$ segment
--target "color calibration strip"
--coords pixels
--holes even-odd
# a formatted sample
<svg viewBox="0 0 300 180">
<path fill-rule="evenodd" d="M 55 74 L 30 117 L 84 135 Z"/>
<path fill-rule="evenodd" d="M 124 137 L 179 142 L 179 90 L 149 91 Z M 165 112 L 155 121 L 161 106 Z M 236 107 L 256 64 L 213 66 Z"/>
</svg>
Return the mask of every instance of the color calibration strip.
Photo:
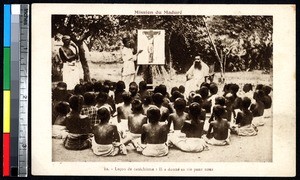
<svg viewBox="0 0 300 180">
<path fill-rule="evenodd" d="M 13 176 L 26 177 L 28 172 L 28 95 L 28 78 L 29 46 L 29 4 L 4 4 L 4 26 L 3 73 L 3 150 L 3 176 Z"/>
<path fill-rule="evenodd" d="M 3 40 L 4 44 L 3 55 L 3 96 L 3 137 L 3 176 L 10 176 L 10 113 L 11 115 L 10 106 L 11 108 L 10 101 L 10 69 L 10 54 L 11 48 L 10 50 L 11 36 L 11 5 L 4 4 L 4 26 L 3 24 L 4 29 L 4 36 Z"/>
</svg>

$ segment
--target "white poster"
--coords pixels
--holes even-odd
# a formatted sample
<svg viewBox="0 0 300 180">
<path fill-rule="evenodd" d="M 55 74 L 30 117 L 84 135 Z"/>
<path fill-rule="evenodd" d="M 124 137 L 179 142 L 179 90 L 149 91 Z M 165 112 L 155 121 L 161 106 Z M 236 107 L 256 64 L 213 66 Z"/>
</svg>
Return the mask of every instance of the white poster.
<svg viewBox="0 0 300 180">
<path fill-rule="evenodd" d="M 296 56 L 296 28 L 295 24 L 296 5 L 285 5 L 214 5 L 192 4 L 188 5 L 174 4 L 33 4 L 31 22 L 31 96 L 31 165 L 30 170 L 33 175 L 61 175 L 136 176 L 253 176 L 257 177 L 272 176 L 296 176 L 296 74 L 295 70 Z M 52 138 L 57 126 L 53 126 L 53 88 L 61 89 L 53 79 L 53 58 L 53 54 L 64 44 L 60 41 L 56 41 L 54 37 L 60 33 L 64 35 L 73 31 L 70 37 L 76 42 L 82 40 L 83 44 L 93 45 L 90 49 L 78 43 L 79 50 L 85 52 L 86 65 L 86 80 L 90 76 L 91 82 L 96 81 L 103 82 L 107 80 L 117 82 L 121 80 L 121 71 L 124 66 L 122 58 L 122 38 L 125 33 L 130 34 L 133 40 L 138 29 L 137 51 L 144 50 L 138 56 L 137 64 L 165 64 L 165 34 L 169 34 L 175 28 L 178 35 L 172 37 L 171 50 L 173 62 L 172 68 L 176 69 L 165 77 L 164 83 L 169 93 L 175 86 L 182 89 L 186 81 L 186 74 L 180 70 L 189 68 L 195 60 L 201 59 L 205 62 L 209 62 L 215 54 L 210 38 L 214 40 L 216 47 L 222 47 L 218 40 L 229 47 L 233 44 L 222 33 L 226 34 L 236 41 L 242 37 L 231 33 L 224 19 L 230 21 L 231 29 L 235 29 L 239 25 L 249 21 L 252 28 L 257 27 L 257 22 L 272 24 L 270 32 L 273 44 L 270 53 L 272 57 L 272 67 L 268 72 L 257 68 L 264 64 L 253 61 L 247 63 L 247 67 L 253 65 L 253 70 L 238 70 L 240 59 L 226 59 L 228 65 L 225 75 L 226 83 L 237 83 L 241 92 L 246 83 L 252 84 L 254 88 L 260 84 L 272 86 L 272 108 L 265 110 L 270 113 L 259 119 L 264 120 L 265 125 L 257 127 L 258 135 L 250 137 L 245 137 L 234 134 L 230 135 L 230 144 L 225 146 L 218 146 L 208 145 L 208 149 L 195 153 L 185 152 L 174 146 L 169 147 L 168 154 L 160 157 L 151 157 L 145 156 L 136 150 L 133 145 L 126 145 L 127 153 L 109 157 L 96 155 L 91 148 L 79 150 L 70 150 L 65 147 L 64 139 Z M 215 82 L 218 86 L 218 92 L 223 95 L 224 84 L 220 84 L 217 79 L 221 77 L 219 71 L 215 67 Z M 241 30 L 249 32 L 250 36 L 246 40 L 251 43 L 244 48 L 250 49 L 252 41 L 255 45 L 255 38 L 249 30 L 250 26 L 243 26 Z M 90 18 L 94 26 L 89 26 L 85 29 L 81 29 L 82 22 L 88 23 Z M 190 51 L 181 48 L 179 41 L 188 45 Z M 137 84 L 143 79 L 139 73 L 135 79 Z M 115 28 L 102 27 L 100 22 L 104 22 Z M 160 17 L 165 22 L 153 27 Z M 202 32 L 203 36 L 190 36 L 194 32 Z M 75 93 L 75 88 L 71 87 L 71 93 Z M 63 96 L 57 96 L 67 98 L 68 92 Z M 250 51 L 254 56 L 257 51 Z M 192 22 L 197 26 L 189 26 Z M 224 24 L 216 30 L 220 23 Z M 208 28 L 211 36 L 206 33 Z M 107 31 L 106 36 L 100 36 Z M 81 83 L 86 83 L 75 77 Z M 207 29 L 203 21 L 207 22 Z M 141 27 L 140 22 L 146 24 Z M 80 29 L 83 34 L 77 33 Z M 92 38 L 87 36 L 98 35 Z M 89 29 L 94 33 L 88 33 Z M 196 42 L 196 45 L 188 42 Z M 219 55 L 225 57 L 225 53 Z M 209 50 L 204 52 L 205 47 Z M 69 50 L 64 48 L 72 55 Z"/>
<path fill-rule="evenodd" d="M 151 64 L 160 65 L 164 65 L 165 63 L 165 30 L 144 29 L 142 30 L 138 30 L 138 50 L 142 50 L 142 51 L 138 56 L 137 64 L 141 65 L 147 65 Z"/>
</svg>

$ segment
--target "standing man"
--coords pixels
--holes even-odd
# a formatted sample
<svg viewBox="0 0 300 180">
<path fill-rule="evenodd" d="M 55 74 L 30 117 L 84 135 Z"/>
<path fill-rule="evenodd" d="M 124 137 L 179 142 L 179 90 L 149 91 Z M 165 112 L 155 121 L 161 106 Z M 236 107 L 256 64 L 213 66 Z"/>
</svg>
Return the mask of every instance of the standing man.
<svg viewBox="0 0 300 180">
<path fill-rule="evenodd" d="M 129 83 L 133 81 L 134 81 L 135 73 L 135 66 L 134 61 L 136 61 L 136 58 L 138 54 L 142 52 L 143 51 L 139 51 L 137 54 L 133 54 L 132 42 L 131 41 L 129 38 L 123 38 L 123 42 L 124 46 L 122 50 L 122 57 L 124 64 L 123 62 L 123 67 L 121 71 L 122 81 L 124 81 L 126 85 L 127 88 L 129 84 Z"/>
<path fill-rule="evenodd" d="M 75 86 L 80 83 L 80 78 L 83 78 L 83 70 L 80 61 L 77 59 L 79 58 L 77 48 L 71 41 L 70 36 L 64 35 L 62 38 L 63 46 L 59 48 L 59 55 L 61 59 L 63 62 L 63 80 L 67 85 L 67 89 L 74 89 Z"/>
<path fill-rule="evenodd" d="M 200 56 L 196 56 L 193 64 L 187 72 L 186 75 L 186 80 L 187 80 L 185 85 L 186 89 L 186 93 L 187 97 L 188 95 L 191 91 L 194 91 L 200 88 L 201 82 L 202 84 L 205 80 L 205 76 L 208 76 L 209 74 L 209 69 L 208 65 L 201 60 Z"/>
</svg>

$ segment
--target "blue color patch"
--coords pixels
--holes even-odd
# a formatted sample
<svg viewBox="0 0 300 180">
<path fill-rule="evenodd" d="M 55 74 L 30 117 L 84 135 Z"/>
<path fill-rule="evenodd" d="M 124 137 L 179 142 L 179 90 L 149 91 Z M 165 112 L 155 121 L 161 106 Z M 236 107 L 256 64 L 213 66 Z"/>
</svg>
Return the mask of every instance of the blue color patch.
<svg viewBox="0 0 300 180">
<path fill-rule="evenodd" d="M 3 37 L 4 43 L 4 47 L 10 47 L 11 41 L 11 5 L 5 4 L 4 7 L 4 39 Z"/>
</svg>

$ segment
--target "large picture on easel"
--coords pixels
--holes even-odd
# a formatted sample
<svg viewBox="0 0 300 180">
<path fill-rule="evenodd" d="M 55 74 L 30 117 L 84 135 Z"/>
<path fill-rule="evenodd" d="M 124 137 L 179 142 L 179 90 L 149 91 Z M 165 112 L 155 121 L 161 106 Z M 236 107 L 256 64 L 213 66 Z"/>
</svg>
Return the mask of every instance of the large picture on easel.
<svg viewBox="0 0 300 180">
<path fill-rule="evenodd" d="M 138 49 L 143 51 L 138 55 L 137 62 L 138 65 L 164 65 L 165 63 L 165 30 L 144 29 L 142 30 L 138 30 Z"/>
</svg>

